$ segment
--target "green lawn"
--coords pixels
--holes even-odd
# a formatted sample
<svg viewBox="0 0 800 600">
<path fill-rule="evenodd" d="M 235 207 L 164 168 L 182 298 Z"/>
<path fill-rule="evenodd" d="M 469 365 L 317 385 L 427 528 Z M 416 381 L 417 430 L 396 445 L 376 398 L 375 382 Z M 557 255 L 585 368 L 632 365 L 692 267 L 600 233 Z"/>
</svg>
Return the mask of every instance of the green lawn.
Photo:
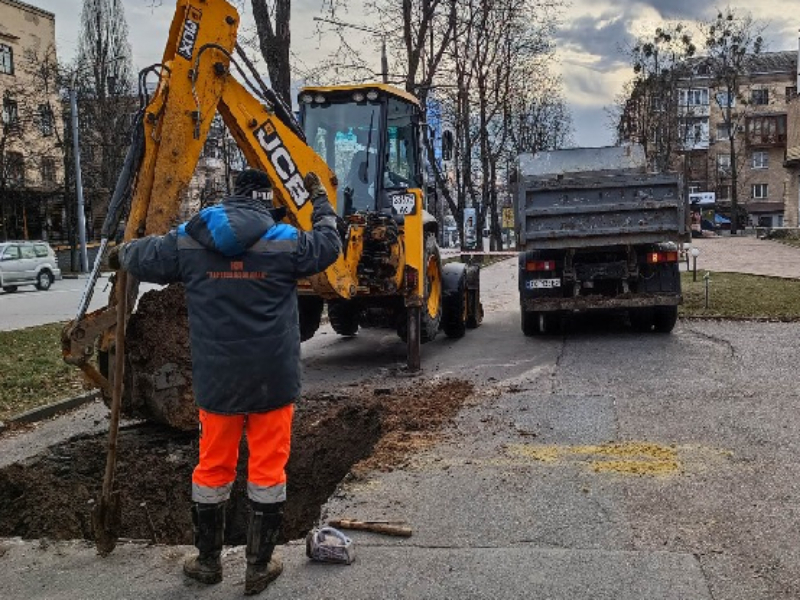
<svg viewBox="0 0 800 600">
<path fill-rule="evenodd" d="M 83 378 L 79 370 L 63 362 L 61 350 L 60 337 L 64 324 L 52 324 L 13 331 L 0 332 L 0 367 L 0 421 L 40 405 L 77 395 L 83 391 Z"/>
<path fill-rule="evenodd" d="M 698 271 L 697 282 L 692 282 L 692 275 L 689 271 L 682 273 L 684 303 L 680 308 L 680 315 L 688 317 L 733 318 L 750 318 L 780 320 L 800 320 L 800 281 L 769 277 L 729 273 L 711 273 L 709 289 L 709 308 L 705 309 L 705 283 L 703 279 L 706 271 Z"/>
</svg>

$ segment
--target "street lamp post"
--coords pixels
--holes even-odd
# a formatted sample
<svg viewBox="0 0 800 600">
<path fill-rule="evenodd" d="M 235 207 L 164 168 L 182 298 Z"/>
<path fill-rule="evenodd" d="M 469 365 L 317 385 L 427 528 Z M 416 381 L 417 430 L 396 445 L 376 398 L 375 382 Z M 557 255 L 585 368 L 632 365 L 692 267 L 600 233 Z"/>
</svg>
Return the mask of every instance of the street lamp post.
<svg viewBox="0 0 800 600">
<path fill-rule="evenodd" d="M 70 90 L 71 121 L 72 127 L 75 178 L 76 184 L 77 202 L 78 242 L 80 250 L 80 264 L 79 269 L 82 274 L 88 272 L 88 252 L 86 238 L 85 207 L 82 178 L 81 163 L 81 156 L 79 135 L 78 109 L 76 84 L 77 70 L 72 78 Z"/>
<path fill-rule="evenodd" d="M 700 252 L 699 248 L 693 247 L 690 252 L 692 256 L 693 265 L 692 270 L 693 268 L 693 282 L 697 282 L 697 257 L 699 256 Z"/>
</svg>

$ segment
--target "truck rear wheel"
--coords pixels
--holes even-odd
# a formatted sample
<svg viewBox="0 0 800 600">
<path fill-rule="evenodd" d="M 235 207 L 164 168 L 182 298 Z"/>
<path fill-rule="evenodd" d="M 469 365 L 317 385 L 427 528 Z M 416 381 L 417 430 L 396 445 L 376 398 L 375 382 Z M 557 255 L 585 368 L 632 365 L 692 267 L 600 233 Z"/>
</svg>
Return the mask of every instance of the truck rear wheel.
<svg viewBox="0 0 800 600">
<path fill-rule="evenodd" d="M 678 315 L 678 306 L 661 306 L 654 309 L 653 318 L 653 322 L 654 330 L 659 333 L 670 333 L 673 329 L 677 321 Z"/>
<path fill-rule="evenodd" d="M 332 327 L 337 334 L 344 336 L 351 337 L 357 334 L 359 327 L 359 308 L 354 302 L 346 300 L 334 300 L 328 302 L 328 314 L 330 321 Z"/>
<path fill-rule="evenodd" d="M 298 296 L 298 308 L 299 324 L 301 336 L 301 342 L 311 339 L 319 328 L 324 305 L 322 298 L 315 296 Z"/>
<path fill-rule="evenodd" d="M 539 312 L 527 311 L 523 308 L 521 308 L 521 328 L 524 335 L 529 337 L 537 335 L 540 333 L 539 324 Z"/>
</svg>

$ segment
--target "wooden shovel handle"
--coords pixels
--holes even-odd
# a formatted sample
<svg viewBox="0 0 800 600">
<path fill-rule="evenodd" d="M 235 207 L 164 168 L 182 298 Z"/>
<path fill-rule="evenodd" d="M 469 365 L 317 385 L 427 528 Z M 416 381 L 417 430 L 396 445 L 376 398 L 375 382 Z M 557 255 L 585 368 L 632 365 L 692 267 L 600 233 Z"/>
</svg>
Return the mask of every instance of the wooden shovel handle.
<svg viewBox="0 0 800 600">
<path fill-rule="evenodd" d="M 113 489 L 117 452 L 117 443 L 119 427 L 123 386 L 124 366 L 124 353 L 125 331 L 128 293 L 127 289 L 128 275 L 126 271 L 120 270 L 117 275 L 116 289 L 117 305 L 114 375 L 111 409 L 106 467 L 103 483 L 102 498 L 107 501 L 110 497 Z"/>
<path fill-rule="evenodd" d="M 329 521 L 329 525 L 337 528 L 355 530 L 360 530 L 392 536 L 407 537 L 412 536 L 412 529 L 406 525 L 383 522 L 374 522 L 345 519 L 334 519 Z"/>
</svg>

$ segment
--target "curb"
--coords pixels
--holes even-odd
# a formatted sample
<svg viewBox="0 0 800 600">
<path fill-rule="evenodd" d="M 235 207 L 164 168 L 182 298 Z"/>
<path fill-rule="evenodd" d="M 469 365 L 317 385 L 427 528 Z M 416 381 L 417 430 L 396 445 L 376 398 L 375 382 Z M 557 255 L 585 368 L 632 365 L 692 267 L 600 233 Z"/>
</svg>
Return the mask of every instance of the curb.
<svg viewBox="0 0 800 600">
<path fill-rule="evenodd" d="M 36 408 L 30 410 L 14 416 L 7 419 L 7 423 L 33 423 L 47 419 L 97 400 L 100 392 L 95 390 L 78 396 L 62 400 L 51 404 Z M 8 426 L 0 423 L 0 433 Z"/>
</svg>

